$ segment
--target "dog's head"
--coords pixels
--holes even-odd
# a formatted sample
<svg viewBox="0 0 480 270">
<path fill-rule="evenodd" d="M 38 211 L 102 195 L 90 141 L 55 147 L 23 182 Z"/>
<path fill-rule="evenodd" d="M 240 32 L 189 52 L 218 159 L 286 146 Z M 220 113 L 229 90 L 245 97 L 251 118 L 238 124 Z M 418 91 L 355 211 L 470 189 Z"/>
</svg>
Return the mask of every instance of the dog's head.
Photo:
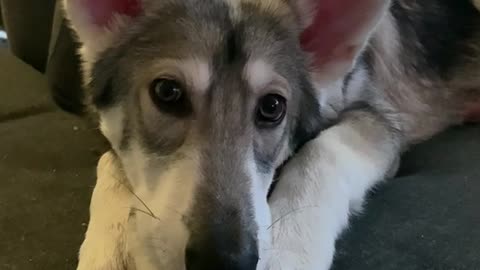
<svg viewBox="0 0 480 270">
<path fill-rule="evenodd" d="M 338 79 L 351 68 L 355 56 L 364 46 L 366 37 L 388 1 L 378 0 L 355 1 L 270 0 L 67 0 L 65 5 L 68 16 L 82 43 L 81 54 L 84 61 L 85 82 L 90 91 L 91 103 L 98 113 L 102 130 L 120 159 L 126 174 L 138 199 L 135 221 L 139 245 L 146 260 L 159 269 L 209 269 L 254 269 L 269 241 L 268 228 L 271 223 L 267 198 L 276 170 L 295 150 L 318 133 L 322 126 L 315 85 Z"/>
</svg>

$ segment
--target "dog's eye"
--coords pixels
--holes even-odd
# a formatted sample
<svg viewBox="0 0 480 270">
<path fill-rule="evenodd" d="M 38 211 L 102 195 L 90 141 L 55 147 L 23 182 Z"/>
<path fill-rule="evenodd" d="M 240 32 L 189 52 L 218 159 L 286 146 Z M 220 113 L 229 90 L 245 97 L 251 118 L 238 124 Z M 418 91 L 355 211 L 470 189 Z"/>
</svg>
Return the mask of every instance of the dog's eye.
<svg viewBox="0 0 480 270">
<path fill-rule="evenodd" d="M 150 94 L 153 101 L 158 105 L 175 103 L 179 101 L 182 97 L 183 93 L 183 89 L 180 83 L 174 80 L 162 79 L 158 79 L 153 82 L 150 88 Z"/>
<path fill-rule="evenodd" d="M 153 81 L 149 89 L 149 94 L 151 99 L 154 104 L 161 112 L 170 114 L 177 117 L 187 117 L 193 112 L 191 103 L 188 97 L 183 84 L 175 80 L 169 79 L 158 79 Z"/>
<path fill-rule="evenodd" d="M 286 99 L 280 95 L 274 94 L 270 94 L 261 98 L 258 105 L 256 119 L 257 125 L 263 128 L 270 128 L 280 124 L 284 118 L 286 114 Z"/>
</svg>

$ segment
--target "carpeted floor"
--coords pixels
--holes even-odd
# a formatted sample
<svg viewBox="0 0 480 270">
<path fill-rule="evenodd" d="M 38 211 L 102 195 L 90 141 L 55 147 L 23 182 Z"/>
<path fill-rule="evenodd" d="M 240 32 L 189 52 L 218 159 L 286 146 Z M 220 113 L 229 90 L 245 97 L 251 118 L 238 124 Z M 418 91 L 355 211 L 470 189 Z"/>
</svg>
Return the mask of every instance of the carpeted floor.
<svg viewBox="0 0 480 270">
<path fill-rule="evenodd" d="M 73 269 L 76 262 L 76 254 L 88 221 L 88 207 L 90 196 L 95 180 L 95 163 L 106 145 L 95 129 L 85 121 L 69 115 L 57 109 L 49 98 L 49 91 L 43 76 L 25 65 L 5 51 L 0 50 L 0 142 L 0 270 L 59 269 Z"/>
</svg>

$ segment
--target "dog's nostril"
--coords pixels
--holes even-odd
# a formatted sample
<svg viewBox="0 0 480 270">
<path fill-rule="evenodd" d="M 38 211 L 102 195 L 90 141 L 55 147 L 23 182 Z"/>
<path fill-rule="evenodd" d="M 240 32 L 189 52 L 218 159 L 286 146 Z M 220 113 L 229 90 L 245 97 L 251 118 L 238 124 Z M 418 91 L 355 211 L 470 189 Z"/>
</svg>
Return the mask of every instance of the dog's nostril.
<svg viewBox="0 0 480 270">
<path fill-rule="evenodd" d="M 257 266 L 259 258 L 256 249 L 253 250 L 247 249 L 243 252 L 229 252 L 224 249 L 215 249 L 208 245 L 189 245 L 185 252 L 185 262 L 187 270 L 255 270 Z"/>
</svg>

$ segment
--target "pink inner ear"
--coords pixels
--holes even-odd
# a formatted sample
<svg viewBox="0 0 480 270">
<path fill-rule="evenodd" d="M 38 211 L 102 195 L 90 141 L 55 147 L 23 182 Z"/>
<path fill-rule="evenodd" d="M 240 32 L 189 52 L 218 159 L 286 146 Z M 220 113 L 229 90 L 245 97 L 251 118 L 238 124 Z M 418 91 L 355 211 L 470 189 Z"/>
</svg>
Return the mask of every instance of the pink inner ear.
<svg viewBox="0 0 480 270">
<path fill-rule="evenodd" d="M 93 23 L 100 26 L 107 26 L 111 21 L 114 14 L 126 15 L 131 17 L 135 17 L 141 14 L 142 10 L 141 4 L 141 0 L 81 0 L 83 5 L 87 7 L 93 20 Z"/>
<path fill-rule="evenodd" d="M 303 50 L 314 54 L 314 65 L 318 67 L 335 60 L 347 60 L 351 57 L 354 57 L 355 49 L 349 43 L 358 31 L 365 27 L 365 22 L 368 21 L 369 9 L 375 1 L 367 0 L 311 0 L 317 2 L 314 17 L 312 23 L 303 32 L 300 39 Z"/>
</svg>

